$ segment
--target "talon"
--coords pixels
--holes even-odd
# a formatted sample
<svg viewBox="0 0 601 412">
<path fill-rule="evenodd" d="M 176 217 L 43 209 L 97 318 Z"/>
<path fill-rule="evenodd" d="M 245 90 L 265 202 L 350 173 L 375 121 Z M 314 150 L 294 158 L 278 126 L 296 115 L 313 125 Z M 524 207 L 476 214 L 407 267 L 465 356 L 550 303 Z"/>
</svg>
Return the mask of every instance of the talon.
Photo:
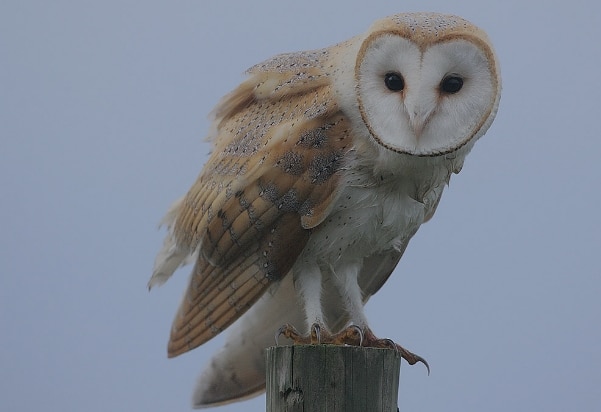
<svg viewBox="0 0 601 412">
<path fill-rule="evenodd" d="M 388 345 L 391 349 L 395 349 L 396 351 L 400 353 L 402 351 L 399 351 L 399 347 L 395 342 L 388 338 L 383 338 L 382 341 L 384 345 Z"/>
<path fill-rule="evenodd" d="M 274 336 L 276 346 L 279 346 L 279 337 L 285 332 L 286 328 L 287 325 L 283 325 L 277 330 Z"/>
<path fill-rule="evenodd" d="M 287 338 L 291 340 L 296 343 L 305 343 L 302 337 L 295 327 L 289 324 L 284 324 L 276 331 L 275 336 L 276 346 L 279 346 L 279 337 L 283 335 Z"/>
<path fill-rule="evenodd" d="M 428 362 L 422 357 L 411 352 L 410 352 L 399 345 L 398 344 L 394 344 L 397 350 L 403 359 L 404 359 L 411 365 L 413 365 L 419 362 L 421 362 L 427 368 L 427 372 L 429 376 L 430 374 L 430 368 Z"/>
<path fill-rule="evenodd" d="M 430 369 L 429 365 L 426 360 L 420 357 L 419 362 L 423 363 L 427 369 L 427 373 L 429 377 L 430 374 Z"/>
<path fill-rule="evenodd" d="M 420 362 L 425 366 L 427 370 L 427 374 L 430 375 L 430 368 L 428 363 L 423 357 L 411 353 L 411 354 L 413 358 L 413 362 L 409 364 L 412 365 L 418 362 Z M 403 358 L 409 362 L 409 360 L 405 357 Z"/>
<path fill-rule="evenodd" d="M 363 346 L 364 338 L 364 333 L 362 328 L 356 325 L 350 325 L 349 329 L 350 328 L 352 328 L 356 330 L 359 335 L 360 339 L 359 340 L 359 347 Z"/>
<path fill-rule="evenodd" d="M 378 339 L 369 328 L 362 328 L 356 325 L 350 325 L 333 336 L 324 326 L 319 323 L 314 323 L 311 327 L 308 336 L 302 336 L 291 324 L 284 324 L 275 333 L 275 340 L 276 346 L 279 346 L 279 337 L 283 335 L 297 344 L 323 344 L 348 345 L 364 347 L 387 348 L 396 350 L 400 355 L 404 359 L 411 365 L 421 362 L 426 367 L 428 375 L 430 374 L 430 367 L 426 360 L 420 356 L 408 351 L 390 339 Z"/>
<path fill-rule="evenodd" d="M 320 344 L 321 342 L 321 326 L 317 323 L 316 323 L 311 326 L 311 343 L 314 344 Z"/>
<path fill-rule="evenodd" d="M 396 350 L 400 355 L 404 359 L 412 366 L 418 362 L 422 362 L 427 369 L 428 376 L 430 373 L 430 369 L 429 365 L 425 359 L 420 356 L 413 353 L 405 349 L 390 339 L 380 339 L 375 336 L 371 330 L 366 328 L 364 332 L 366 341 L 367 341 L 365 346 L 385 348 L 392 348 Z"/>
</svg>

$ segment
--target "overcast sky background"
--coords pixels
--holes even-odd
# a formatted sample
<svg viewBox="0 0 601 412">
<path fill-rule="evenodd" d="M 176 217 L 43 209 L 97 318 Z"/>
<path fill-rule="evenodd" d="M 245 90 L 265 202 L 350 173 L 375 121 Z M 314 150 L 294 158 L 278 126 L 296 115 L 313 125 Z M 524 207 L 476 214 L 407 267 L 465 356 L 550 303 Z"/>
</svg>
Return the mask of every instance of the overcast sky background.
<svg viewBox="0 0 601 412">
<path fill-rule="evenodd" d="M 187 282 L 188 269 L 180 270 L 169 283 L 149 294 L 145 285 L 164 235 L 156 226 L 171 202 L 187 191 L 207 157 L 207 115 L 219 98 L 242 81 L 244 69 L 277 53 L 324 47 L 365 31 L 375 19 L 399 12 L 424 10 L 457 13 L 488 31 L 501 62 L 504 87 L 499 114 L 489 133 L 477 143 L 460 175 L 454 176 L 433 220 L 420 229 L 388 284 L 367 304 L 373 330 L 426 357 L 433 370 L 429 377 L 423 367 L 402 366 L 399 406 L 404 411 L 601 411 L 601 106 L 601 5 L 592 1 L 345 1 L 136 1 L 47 1 L 1 0 L 0 9 L 0 409 L 4 411 L 187 411 L 199 370 L 222 343 L 222 336 L 183 356 L 167 360 L 166 344 L 172 319 Z M 264 397 L 214 410 L 220 412 L 265 410 Z"/>
</svg>

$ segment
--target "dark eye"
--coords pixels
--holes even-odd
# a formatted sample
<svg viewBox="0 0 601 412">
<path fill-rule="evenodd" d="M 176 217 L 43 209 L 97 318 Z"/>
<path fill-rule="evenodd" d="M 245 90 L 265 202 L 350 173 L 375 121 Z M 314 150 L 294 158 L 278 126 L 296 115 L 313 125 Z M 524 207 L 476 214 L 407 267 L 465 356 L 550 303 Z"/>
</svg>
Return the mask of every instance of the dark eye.
<svg viewBox="0 0 601 412">
<path fill-rule="evenodd" d="M 386 74 L 384 79 L 386 87 L 390 90 L 393 91 L 402 91 L 404 88 L 404 82 L 403 78 L 400 74 L 391 72 Z"/>
<path fill-rule="evenodd" d="M 463 83 L 463 79 L 456 75 L 448 75 L 441 81 L 440 88 L 443 92 L 450 94 L 454 94 L 461 90 Z"/>
</svg>

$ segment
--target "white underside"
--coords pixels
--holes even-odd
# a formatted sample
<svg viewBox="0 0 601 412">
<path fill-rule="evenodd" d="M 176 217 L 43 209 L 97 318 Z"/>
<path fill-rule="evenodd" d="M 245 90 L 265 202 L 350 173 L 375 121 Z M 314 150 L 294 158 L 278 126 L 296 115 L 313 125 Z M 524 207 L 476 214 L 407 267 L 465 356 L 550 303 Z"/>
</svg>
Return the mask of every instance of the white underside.
<svg viewBox="0 0 601 412">
<path fill-rule="evenodd" d="M 357 279 L 358 276 L 372 276 L 371 271 L 361 272 L 365 259 L 373 255 L 386 256 L 401 252 L 422 223 L 430 218 L 436 207 L 451 174 L 460 170 L 466 155 L 472 147 L 471 143 L 451 156 L 435 158 L 416 158 L 380 149 L 377 159 L 356 159 L 346 171 L 342 183 L 344 188 L 330 214 L 313 232 L 308 243 L 291 271 L 293 275 L 287 276 L 229 328 L 225 345 L 211 360 L 199 378 L 193 397 L 194 407 L 208 407 L 243 399 L 260 394 L 264 387 L 264 348 L 275 343 L 274 333 L 283 323 L 291 323 L 305 334 L 312 323 L 321 322 L 336 331 L 348 324 L 368 326 L 362 307 L 369 297 L 357 284 L 379 283 L 385 279 Z M 160 284 L 169 278 L 176 267 L 194 260 L 194 256 L 178 250 L 170 233 L 157 259 L 154 273 L 149 285 Z M 392 268 L 386 263 L 385 273 L 373 273 L 373 276 L 388 276 Z M 171 212 L 164 223 L 169 226 L 173 223 Z M 356 152 L 363 153 L 366 148 L 357 148 Z M 374 164 L 381 165 L 376 171 Z"/>
<path fill-rule="evenodd" d="M 372 255 L 401 250 L 421 225 L 433 212 L 453 170 L 457 165 L 456 159 L 452 161 L 444 158 L 414 158 L 386 151 L 386 156 L 408 159 L 404 162 L 395 162 L 411 170 L 385 170 L 378 173 L 371 167 L 354 167 L 346 172 L 347 183 L 329 217 L 315 230 L 302 254 L 293 267 L 295 283 L 305 304 L 306 327 L 317 322 L 324 323 L 327 327 L 338 319 L 325 319 L 321 303 L 323 285 L 332 284 L 339 292 L 351 323 L 363 327 L 367 326 L 367 321 L 363 313 L 363 297 L 358 285 L 357 277 L 363 265 L 364 259 Z"/>
<path fill-rule="evenodd" d="M 231 327 L 224 348 L 216 354 L 200 376 L 194 394 L 195 407 L 205 407 L 238 400 L 260 394 L 264 388 L 264 348 L 275 343 L 274 331 L 285 323 L 290 323 L 306 334 L 311 324 L 321 320 L 335 332 L 346 325 L 341 320 L 360 326 L 368 326 L 362 307 L 369 297 L 357 285 L 357 276 L 366 257 L 402 249 L 424 221 L 432 216 L 451 173 L 460 171 L 470 144 L 452 157 L 409 159 L 405 166 L 412 170 L 396 170 L 397 174 L 388 171 L 374 174 L 373 168 L 361 167 L 346 171 L 346 185 L 330 215 L 312 234 L 308 244 L 292 270 L 293 276 L 287 276 L 272 291 L 268 293 Z M 387 272 L 373 275 L 388 276 Z M 393 156 L 406 156 L 387 152 Z M 361 284 L 368 283 L 363 278 Z"/>
</svg>

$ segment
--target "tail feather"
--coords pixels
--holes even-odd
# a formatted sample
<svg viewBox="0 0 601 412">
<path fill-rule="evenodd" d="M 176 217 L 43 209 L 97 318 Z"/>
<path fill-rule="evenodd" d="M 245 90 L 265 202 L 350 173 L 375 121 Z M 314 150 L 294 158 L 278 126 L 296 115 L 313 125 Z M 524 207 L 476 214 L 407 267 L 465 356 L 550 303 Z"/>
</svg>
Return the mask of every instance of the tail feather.
<svg viewBox="0 0 601 412">
<path fill-rule="evenodd" d="M 275 345 L 275 334 L 278 328 L 285 323 L 291 323 L 303 331 L 305 322 L 303 307 L 295 292 L 292 278 L 290 274 L 281 280 L 275 291 L 265 293 L 254 306 L 229 328 L 229 334 L 223 347 L 213 357 L 198 379 L 193 396 L 193 408 L 206 408 L 243 400 L 249 398 L 260 395 L 265 389 L 265 367 L 264 348 Z"/>
</svg>

